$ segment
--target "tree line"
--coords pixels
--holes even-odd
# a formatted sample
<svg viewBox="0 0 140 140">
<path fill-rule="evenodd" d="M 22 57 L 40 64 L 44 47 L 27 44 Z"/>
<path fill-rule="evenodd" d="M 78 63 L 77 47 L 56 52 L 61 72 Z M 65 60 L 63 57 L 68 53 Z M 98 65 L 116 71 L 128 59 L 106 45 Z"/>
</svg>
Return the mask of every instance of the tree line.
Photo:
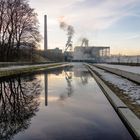
<svg viewBox="0 0 140 140">
<path fill-rule="evenodd" d="M 8 61 L 12 59 L 13 58 L 18 59 L 19 56 L 20 58 L 21 51 L 24 52 L 24 49 L 29 50 L 30 52 L 34 49 L 35 49 L 40 40 L 39 25 L 37 18 L 37 14 L 35 12 L 33 8 L 31 8 L 27 0 L 0 0 L 0 61 Z"/>
</svg>

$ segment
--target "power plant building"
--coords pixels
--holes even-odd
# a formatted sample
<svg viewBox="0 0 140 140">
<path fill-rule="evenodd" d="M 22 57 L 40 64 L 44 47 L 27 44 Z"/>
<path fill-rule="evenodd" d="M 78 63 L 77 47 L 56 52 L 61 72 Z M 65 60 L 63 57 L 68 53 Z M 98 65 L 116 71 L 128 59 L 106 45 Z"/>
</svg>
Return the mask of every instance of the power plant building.
<svg viewBox="0 0 140 140">
<path fill-rule="evenodd" d="M 99 62 L 104 62 L 104 60 L 110 56 L 110 47 L 98 46 L 90 46 L 86 47 L 76 46 L 74 50 L 73 59 L 73 61 L 77 61 L 92 62 L 96 62 L 94 63 Z"/>
</svg>

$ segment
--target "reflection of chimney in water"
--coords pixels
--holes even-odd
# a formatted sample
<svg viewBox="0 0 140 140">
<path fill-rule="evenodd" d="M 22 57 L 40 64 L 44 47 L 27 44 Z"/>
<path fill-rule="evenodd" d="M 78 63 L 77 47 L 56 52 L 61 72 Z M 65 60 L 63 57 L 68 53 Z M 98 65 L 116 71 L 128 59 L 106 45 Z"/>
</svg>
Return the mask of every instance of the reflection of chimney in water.
<svg viewBox="0 0 140 140">
<path fill-rule="evenodd" d="M 45 106 L 48 106 L 48 75 L 46 73 L 44 78 L 45 90 Z"/>
</svg>

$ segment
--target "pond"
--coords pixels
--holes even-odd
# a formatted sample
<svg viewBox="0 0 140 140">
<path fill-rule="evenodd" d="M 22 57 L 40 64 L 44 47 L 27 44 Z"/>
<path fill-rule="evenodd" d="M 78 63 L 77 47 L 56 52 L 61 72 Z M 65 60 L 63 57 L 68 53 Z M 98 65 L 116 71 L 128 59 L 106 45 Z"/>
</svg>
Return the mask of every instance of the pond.
<svg viewBox="0 0 140 140">
<path fill-rule="evenodd" d="M 133 139 L 124 125 L 108 101 L 104 95 L 96 82 L 92 77 L 86 68 L 82 64 L 76 63 L 72 68 L 68 67 L 50 71 L 45 71 L 41 73 L 22 76 L 18 76 L 13 78 L 1 79 L 0 82 L 0 140 L 6 140 L 8 139 L 13 140 L 94 140 L 131 140 Z"/>
</svg>

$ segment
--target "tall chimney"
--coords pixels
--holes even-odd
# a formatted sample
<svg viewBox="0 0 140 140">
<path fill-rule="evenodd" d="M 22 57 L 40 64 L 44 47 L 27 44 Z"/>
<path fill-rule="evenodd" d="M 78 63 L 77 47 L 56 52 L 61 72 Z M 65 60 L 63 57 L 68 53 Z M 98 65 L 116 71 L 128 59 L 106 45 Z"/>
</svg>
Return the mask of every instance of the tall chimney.
<svg viewBox="0 0 140 140">
<path fill-rule="evenodd" d="M 48 47 L 47 41 L 48 43 L 47 38 L 47 15 L 44 15 L 44 51 L 46 51 Z"/>
</svg>

